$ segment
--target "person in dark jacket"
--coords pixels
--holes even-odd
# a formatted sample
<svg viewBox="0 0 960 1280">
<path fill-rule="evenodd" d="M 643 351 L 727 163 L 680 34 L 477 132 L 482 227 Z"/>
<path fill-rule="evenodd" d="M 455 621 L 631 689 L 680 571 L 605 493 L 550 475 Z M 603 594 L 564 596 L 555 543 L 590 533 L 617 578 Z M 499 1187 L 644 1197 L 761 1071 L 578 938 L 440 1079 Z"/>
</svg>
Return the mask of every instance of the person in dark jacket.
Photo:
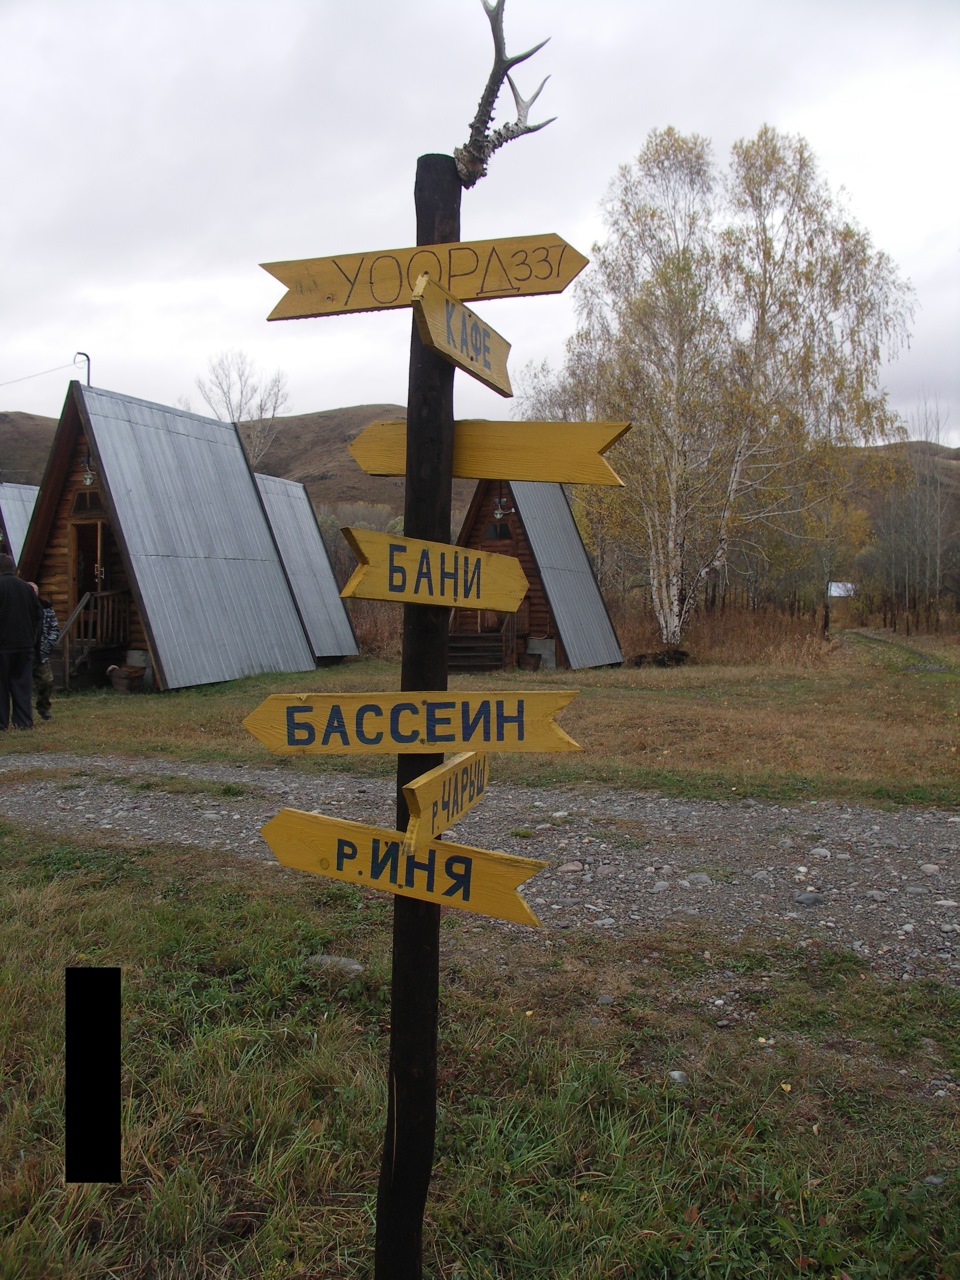
<svg viewBox="0 0 960 1280">
<path fill-rule="evenodd" d="M 32 673 L 36 710 L 42 720 L 51 720 L 51 697 L 54 686 L 54 678 L 50 660 L 50 655 L 59 637 L 59 626 L 55 611 L 51 603 L 39 595 L 39 588 L 35 582 L 29 584 L 37 595 L 42 609 L 42 620 L 40 634 L 33 661 Z"/>
<path fill-rule="evenodd" d="M 10 723 L 10 710 L 12 701 L 14 728 L 33 728 L 32 707 L 32 662 L 37 648 L 42 620 L 42 610 L 37 594 L 28 583 L 16 577 L 15 561 L 8 554 L 0 554 L 0 731 L 7 729 Z"/>
</svg>

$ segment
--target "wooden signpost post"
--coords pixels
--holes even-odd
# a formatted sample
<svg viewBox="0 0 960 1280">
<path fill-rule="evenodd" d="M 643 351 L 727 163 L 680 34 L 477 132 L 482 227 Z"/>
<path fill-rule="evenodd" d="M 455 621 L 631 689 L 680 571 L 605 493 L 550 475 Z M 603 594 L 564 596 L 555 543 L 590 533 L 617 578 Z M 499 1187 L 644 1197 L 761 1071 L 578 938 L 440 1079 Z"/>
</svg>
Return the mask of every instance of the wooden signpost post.
<svg viewBox="0 0 960 1280">
<path fill-rule="evenodd" d="M 465 146 L 453 156 L 420 156 L 415 184 L 416 244 L 414 248 L 263 264 L 288 290 L 267 318 L 278 320 L 404 307 L 413 308 L 406 424 L 379 423 L 362 434 L 351 450 L 371 474 L 406 475 L 403 536 L 344 530 L 361 563 L 343 594 L 404 602 L 400 693 L 278 695 L 265 700 L 243 723 L 274 752 L 295 753 L 397 752 L 397 829 L 387 829 L 285 809 L 262 829 L 275 854 L 285 865 L 394 893 L 388 1109 L 376 1213 L 375 1280 L 420 1280 L 423 1218 L 432 1167 L 436 1114 L 440 907 L 446 905 L 528 924 L 539 924 L 516 890 L 545 863 L 445 842 L 441 834 L 481 799 L 486 789 L 486 756 L 475 751 L 569 751 L 578 747 L 553 718 L 576 695 L 571 691 L 447 692 L 448 621 L 451 606 L 515 611 L 528 585 L 517 561 L 450 546 L 452 476 L 620 484 L 602 456 L 627 424 L 453 423 L 453 377 L 457 367 L 509 396 L 508 343 L 467 307 L 464 302 L 562 292 L 588 261 L 556 234 L 460 242 L 460 192 L 484 174 L 490 154 L 504 142 L 543 127 L 526 122 L 530 100 L 517 99 L 518 121 L 490 133 L 494 104 L 508 72 L 542 46 L 508 59 L 503 46 L 503 0 L 483 1 L 494 34 L 495 63 Z M 466 752 L 445 762 L 446 751 Z"/>
<path fill-rule="evenodd" d="M 577 423 L 465 420 L 454 423 L 453 477 L 622 486 L 623 482 L 602 455 L 629 430 L 630 423 Z M 399 476 L 405 474 L 406 424 L 401 421 L 376 421 L 362 430 L 348 447 L 352 456 L 367 474 L 379 476 Z"/>
</svg>

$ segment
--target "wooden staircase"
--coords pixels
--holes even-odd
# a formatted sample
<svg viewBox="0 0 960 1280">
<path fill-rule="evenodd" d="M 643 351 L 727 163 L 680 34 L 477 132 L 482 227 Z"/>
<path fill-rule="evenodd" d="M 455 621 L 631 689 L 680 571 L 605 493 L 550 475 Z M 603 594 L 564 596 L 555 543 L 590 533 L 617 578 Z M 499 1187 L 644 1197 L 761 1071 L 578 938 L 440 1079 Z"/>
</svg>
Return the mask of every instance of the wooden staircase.
<svg viewBox="0 0 960 1280">
<path fill-rule="evenodd" d="M 497 671 L 516 666 L 516 614 L 506 614 L 496 629 L 461 630 L 450 629 L 449 641 L 448 672 L 467 673 L 477 671 Z"/>
<path fill-rule="evenodd" d="M 487 632 L 467 634 L 452 633 L 449 637 L 449 647 L 448 670 L 453 673 L 467 673 L 479 671 L 500 671 L 503 666 L 503 642 L 500 632 Z"/>
</svg>

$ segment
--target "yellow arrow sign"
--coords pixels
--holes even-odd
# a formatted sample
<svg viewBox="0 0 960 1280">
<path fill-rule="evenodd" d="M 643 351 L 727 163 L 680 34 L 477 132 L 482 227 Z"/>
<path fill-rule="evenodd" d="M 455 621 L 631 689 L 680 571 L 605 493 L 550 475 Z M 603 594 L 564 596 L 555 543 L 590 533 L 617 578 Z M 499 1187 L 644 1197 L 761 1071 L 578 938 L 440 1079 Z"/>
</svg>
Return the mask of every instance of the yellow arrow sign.
<svg viewBox="0 0 960 1280">
<path fill-rule="evenodd" d="M 287 694 L 270 696 L 242 721 L 245 727 L 272 751 L 287 754 L 363 754 L 444 752 L 482 748 L 512 752 L 556 752 L 580 749 L 552 718 L 577 695 L 573 690 L 544 691 L 469 693 L 458 691 L 413 691 L 397 693 L 325 694 Z"/>
<path fill-rule="evenodd" d="M 411 306 L 413 289 L 420 275 L 425 273 L 462 301 L 562 292 L 589 261 L 557 235 L 549 234 L 448 244 L 260 264 L 289 290 L 267 318 L 271 320 L 301 318 Z"/>
<path fill-rule="evenodd" d="M 602 455 L 630 429 L 630 423 L 507 422 L 464 419 L 455 423 L 453 475 L 458 478 L 544 481 L 622 486 L 623 482 Z M 365 428 L 348 447 L 351 454 L 364 471 L 371 475 L 403 476 L 406 464 L 406 424 L 401 421 L 376 421 Z"/>
<path fill-rule="evenodd" d="M 504 396 L 513 396 L 507 368 L 510 345 L 506 340 L 451 294 L 424 274 L 418 280 L 412 296 L 414 315 L 421 341 L 446 360 Z"/>
<path fill-rule="evenodd" d="M 437 841 L 415 853 L 404 853 L 402 833 L 291 809 L 283 809 L 260 830 L 278 860 L 286 866 L 356 884 L 519 923 L 539 926 L 539 921 L 516 891 L 519 885 L 546 866 L 546 862 Z"/>
<path fill-rule="evenodd" d="M 505 554 L 477 552 L 464 548 L 359 529 L 343 528 L 342 532 L 360 562 L 354 573 L 341 592 L 341 596 L 489 610 L 511 613 L 517 611 L 529 585 L 519 560 Z"/>
<path fill-rule="evenodd" d="M 469 752 L 460 754 L 420 776 L 403 788 L 410 816 L 403 845 L 405 855 L 417 851 L 438 838 L 443 831 L 452 826 L 471 809 L 485 795 L 487 779 L 487 756 L 481 753 Z"/>
</svg>

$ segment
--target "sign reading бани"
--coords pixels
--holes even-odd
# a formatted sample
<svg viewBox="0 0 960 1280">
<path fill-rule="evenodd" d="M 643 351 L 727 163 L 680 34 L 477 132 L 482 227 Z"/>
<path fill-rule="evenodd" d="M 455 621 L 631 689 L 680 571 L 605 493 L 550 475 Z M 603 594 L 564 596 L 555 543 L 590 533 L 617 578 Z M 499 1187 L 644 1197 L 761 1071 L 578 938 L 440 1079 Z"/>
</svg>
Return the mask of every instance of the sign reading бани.
<svg viewBox="0 0 960 1280">
<path fill-rule="evenodd" d="M 514 557 L 432 542 L 389 535 L 362 529 L 342 528 L 342 533 L 359 561 L 358 567 L 340 594 L 345 598 L 356 597 L 510 612 L 518 610 L 529 585 L 519 561 Z"/>
<path fill-rule="evenodd" d="M 272 750 L 282 753 L 335 754 L 365 753 L 432 752 L 487 747 L 510 752 L 562 751 L 580 749 L 552 718 L 576 696 L 574 689 L 514 693 L 472 694 L 449 692 L 271 695 L 243 721 L 245 728 Z"/>
</svg>

